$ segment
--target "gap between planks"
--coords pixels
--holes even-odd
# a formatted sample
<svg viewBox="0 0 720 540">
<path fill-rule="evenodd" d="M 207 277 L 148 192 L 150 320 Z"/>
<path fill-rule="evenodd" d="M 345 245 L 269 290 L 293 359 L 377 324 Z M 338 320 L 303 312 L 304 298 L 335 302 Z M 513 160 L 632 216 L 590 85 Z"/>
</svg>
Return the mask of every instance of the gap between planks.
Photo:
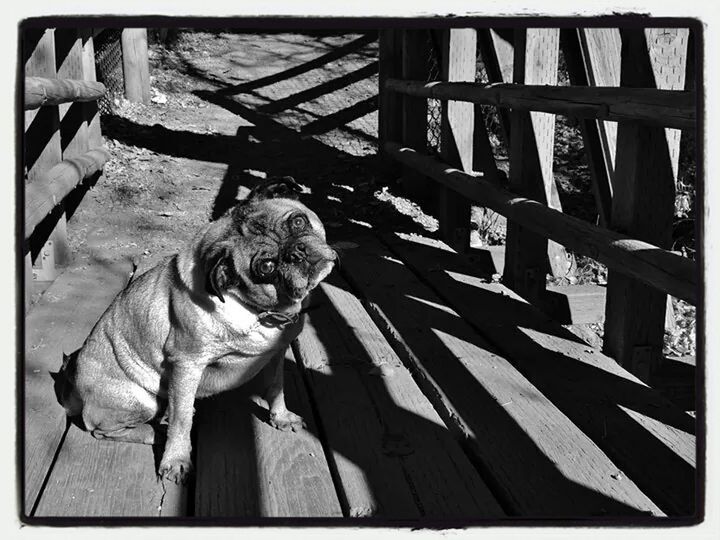
<svg viewBox="0 0 720 540">
<path fill-rule="evenodd" d="M 438 241 L 416 235 L 383 235 L 389 247 L 465 319 L 503 352 L 516 368 L 620 466 L 625 473 L 667 513 L 674 516 L 692 516 L 695 511 L 695 424 L 693 419 L 619 366 L 616 362 L 576 339 L 504 286 L 487 282 L 477 276 L 477 270 L 464 263 L 450 248 Z"/>
<path fill-rule="evenodd" d="M 362 248 L 348 250 L 344 255 L 343 269 L 367 301 L 368 306 L 404 358 L 413 367 L 426 393 L 460 437 L 464 438 L 485 473 L 493 479 L 492 487 L 514 514 L 529 517 L 563 517 L 654 514 L 663 515 L 662 511 L 573 423 L 505 358 L 499 355 L 449 307 L 424 285 L 373 236 L 359 236 L 352 236 Z"/>
<path fill-rule="evenodd" d="M 396 520 L 447 519 L 495 519 L 503 517 L 504 513 L 442 421 L 356 297 L 349 290 L 348 284 L 337 274 L 332 274 L 313 294 L 313 304 L 320 306 L 309 313 L 305 329 L 297 339 L 295 350 L 317 407 L 333 463 L 341 483 L 350 517 L 379 517 Z"/>
</svg>

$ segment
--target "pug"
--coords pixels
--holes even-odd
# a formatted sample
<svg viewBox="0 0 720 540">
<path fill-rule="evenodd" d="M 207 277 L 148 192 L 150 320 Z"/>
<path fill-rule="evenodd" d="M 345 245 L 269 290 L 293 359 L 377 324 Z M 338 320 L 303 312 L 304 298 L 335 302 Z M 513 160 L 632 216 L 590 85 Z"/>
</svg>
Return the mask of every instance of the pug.
<svg viewBox="0 0 720 540">
<path fill-rule="evenodd" d="M 284 351 L 302 330 L 301 302 L 331 271 L 338 255 L 326 242 L 324 227 L 317 215 L 297 200 L 302 188 L 290 177 L 269 180 L 253 189 L 246 197 L 219 219 L 206 225 L 186 248 L 135 279 L 115 299 L 79 350 L 65 358 L 55 384 L 58 396 L 68 415 L 96 438 L 150 444 L 166 442 L 157 474 L 176 483 L 185 481 L 192 470 L 190 433 L 195 399 L 209 396 L 243 385 L 263 370 L 271 375 L 266 394 L 269 410 L 269 423 L 277 429 L 294 431 L 303 427 L 303 419 L 287 409 L 283 392 Z"/>
</svg>

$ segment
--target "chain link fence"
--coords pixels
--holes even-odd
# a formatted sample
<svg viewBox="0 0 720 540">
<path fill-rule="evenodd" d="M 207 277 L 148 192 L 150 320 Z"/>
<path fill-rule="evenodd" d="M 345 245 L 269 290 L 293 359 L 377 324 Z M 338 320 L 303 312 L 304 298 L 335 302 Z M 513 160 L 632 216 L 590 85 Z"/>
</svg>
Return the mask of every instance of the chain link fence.
<svg viewBox="0 0 720 540">
<path fill-rule="evenodd" d="M 98 81 L 103 83 L 107 89 L 106 94 L 97 102 L 101 114 L 110 114 L 113 100 L 124 95 L 124 82 L 122 60 L 121 29 L 106 29 L 94 37 L 96 76 Z"/>
</svg>

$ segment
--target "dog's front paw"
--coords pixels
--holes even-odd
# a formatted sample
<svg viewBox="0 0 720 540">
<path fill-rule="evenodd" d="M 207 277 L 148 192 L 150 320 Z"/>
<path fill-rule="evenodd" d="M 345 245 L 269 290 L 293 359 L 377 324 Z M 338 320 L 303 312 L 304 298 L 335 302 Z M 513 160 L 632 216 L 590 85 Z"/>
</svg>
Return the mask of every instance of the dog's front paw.
<svg viewBox="0 0 720 540">
<path fill-rule="evenodd" d="M 187 480 L 193 471 L 193 466 L 189 457 L 179 456 L 177 457 L 163 457 L 158 470 L 158 474 L 160 478 L 170 480 L 177 484 L 181 483 L 185 484 Z"/>
<path fill-rule="evenodd" d="M 306 424 L 302 417 L 290 411 L 286 410 L 281 412 L 270 412 L 270 425 L 279 430 L 283 431 L 287 431 L 291 430 L 297 432 L 307 427 Z"/>
</svg>

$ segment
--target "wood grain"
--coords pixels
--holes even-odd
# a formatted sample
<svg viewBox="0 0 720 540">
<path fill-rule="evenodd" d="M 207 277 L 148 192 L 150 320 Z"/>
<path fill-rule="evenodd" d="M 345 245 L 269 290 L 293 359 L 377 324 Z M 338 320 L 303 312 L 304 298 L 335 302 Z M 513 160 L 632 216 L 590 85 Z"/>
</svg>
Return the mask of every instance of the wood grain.
<svg viewBox="0 0 720 540">
<path fill-rule="evenodd" d="M 71 269 L 62 274 L 46 291 L 41 299 L 27 315 L 25 323 L 24 397 L 25 417 L 25 461 L 24 465 L 25 483 L 25 513 L 29 514 L 39 495 L 42 484 L 50 469 L 53 458 L 66 426 L 65 410 L 56 402 L 50 371 L 56 372 L 62 364 L 62 352 L 70 353 L 80 347 L 96 322 L 115 296 L 124 286 L 131 267 L 129 261 L 107 261 L 107 265 L 94 265 L 84 269 Z"/>
<path fill-rule="evenodd" d="M 288 408 L 303 417 L 308 425 L 307 429 L 296 433 L 279 431 L 268 425 L 267 404 L 261 400 L 259 405 L 250 400 L 245 389 L 224 393 L 197 403 L 198 413 L 194 420 L 197 432 L 195 507 L 196 515 L 206 517 L 342 517 L 341 509 L 305 390 L 292 354 L 287 351 L 285 372 L 285 391 Z"/>
<path fill-rule="evenodd" d="M 418 236 L 388 235 L 387 240 L 395 253 L 409 265 L 466 321 L 483 334 L 541 394 L 545 396 L 604 452 L 660 509 L 669 515 L 692 516 L 695 511 L 695 423 L 693 419 L 618 365 L 614 360 L 589 347 L 543 315 L 503 285 L 488 282 L 478 276 L 474 268 L 465 264 L 446 246 L 440 242 Z M 605 481 L 612 484 L 616 475 Z"/>
<path fill-rule="evenodd" d="M 441 105 L 440 154 L 446 162 L 467 172 L 472 171 L 473 163 L 474 139 L 473 134 L 474 124 L 474 108 L 472 104 L 455 101 L 443 101 Z M 475 29 L 448 29 L 442 31 L 442 44 L 440 64 L 441 79 L 448 82 L 465 81 L 474 81 L 476 73 L 477 38 Z M 470 205 L 468 200 L 444 186 L 437 187 L 438 205 L 437 215 L 441 233 L 444 239 L 459 251 L 469 250 L 470 228 Z"/>
<path fill-rule="evenodd" d="M 168 517 L 187 515 L 187 487 L 158 479 L 156 474 L 157 462 L 161 449 L 147 445 L 99 440 L 71 425 L 56 460 L 34 517 L 50 517 L 54 516 L 86 518 L 97 517 Z"/>
<path fill-rule="evenodd" d="M 342 278 L 334 274 L 312 300 L 322 306 L 310 312 L 308 325 L 297 341 L 297 354 L 304 366 L 344 493 L 348 515 L 358 517 L 378 516 L 385 519 L 460 518 L 479 519 L 502 516 L 503 512 L 406 369 Z"/>
</svg>

